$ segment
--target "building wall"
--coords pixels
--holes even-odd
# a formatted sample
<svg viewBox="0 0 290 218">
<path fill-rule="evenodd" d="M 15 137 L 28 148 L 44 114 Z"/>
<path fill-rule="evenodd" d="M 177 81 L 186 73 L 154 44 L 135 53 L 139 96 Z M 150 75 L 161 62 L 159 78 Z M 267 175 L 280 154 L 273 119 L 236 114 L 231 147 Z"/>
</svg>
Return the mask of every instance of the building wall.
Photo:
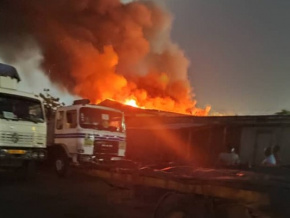
<svg viewBox="0 0 290 218">
<path fill-rule="evenodd" d="M 156 129 L 147 124 L 148 129 L 144 128 L 145 125 L 140 124 L 143 128 L 128 125 L 130 127 L 127 132 L 128 134 L 128 150 L 127 152 L 128 158 L 139 161 L 153 162 L 160 162 L 181 160 L 190 160 L 198 165 L 213 166 L 217 161 L 219 153 L 227 151 L 229 147 L 235 147 L 237 152 L 240 156 L 242 163 L 246 164 L 259 165 L 264 158 L 264 149 L 269 146 L 279 145 L 281 148 L 280 156 L 283 164 L 290 164 L 290 121 L 275 117 L 261 117 L 264 119 L 257 119 L 260 117 L 251 117 L 245 120 L 241 120 L 237 121 L 237 117 L 232 117 L 214 122 L 216 118 L 204 118 L 205 120 L 199 120 L 200 123 L 204 122 L 203 125 L 198 125 L 190 127 L 177 129 L 169 129 L 163 128 Z M 163 122 L 159 120 L 153 122 L 154 126 Z"/>
<path fill-rule="evenodd" d="M 281 137 L 279 137 L 278 144 L 280 145 L 281 149 L 280 153 L 282 164 L 290 164 L 290 127 L 286 127 L 282 129 L 281 133 Z"/>
<path fill-rule="evenodd" d="M 284 164 L 290 164 L 290 127 L 282 127 L 278 125 L 277 126 L 265 127 L 261 126 L 255 127 L 243 127 L 242 130 L 241 140 L 240 147 L 240 158 L 243 163 L 249 163 L 257 165 L 263 161 L 264 157 L 264 149 L 269 146 L 279 145 L 281 149 L 280 154 L 282 160 Z"/>
<path fill-rule="evenodd" d="M 207 166 L 215 164 L 218 158 L 218 153 L 227 151 L 228 145 L 232 145 L 238 149 L 239 148 L 240 134 L 240 128 L 229 128 L 225 131 L 225 126 L 218 126 L 208 126 L 200 128 L 192 127 L 193 128 L 170 129 L 128 129 L 127 134 L 127 157 L 134 160 L 145 162 L 161 162 L 176 161 L 180 162 L 185 161 L 193 163 L 199 166 Z"/>
<path fill-rule="evenodd" d="M 126 154 L 127 158 L 137 161 L 148 163 L 165 162 L 175 161 L 179 159 L 186 158 L 188 153 L 187 148 L 187 132 L 185 129 L 184 131 L 163 129 L 127 129 L 127 150 Z"/>
</svg>

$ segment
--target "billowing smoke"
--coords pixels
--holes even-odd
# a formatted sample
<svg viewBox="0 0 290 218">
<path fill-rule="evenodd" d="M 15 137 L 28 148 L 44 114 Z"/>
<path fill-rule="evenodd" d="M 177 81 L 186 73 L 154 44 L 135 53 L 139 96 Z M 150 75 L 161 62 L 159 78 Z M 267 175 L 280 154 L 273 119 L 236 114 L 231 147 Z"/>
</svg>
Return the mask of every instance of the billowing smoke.
<svg viewBox="0 0 290 218">
<path fill-rule="evenodd" d="M 191 113 L 203 115 L 207 113 L 209 109 L 199 109 L 195 107 L 196 103 L 188 80 L 187 73 L 189 62 L 176 44 L 172 43 L 170 36 L 171 17 L 164 9 L 149 1 L 135 1 L 124 4 L 117 0 L 0 0 L 0 57 L 6 60 L 17 60 L 23 52 L 36 45 L 40 48 L 43 58 L 41 63 L 43 70 L 48 76 L 52 82 L 67 90 L 72 94 L 87 98 L 96 103 L 108 98 L 123 102 L 129 99 L 134 99 L 139 106 L 185 113 Z"/>
</svg>

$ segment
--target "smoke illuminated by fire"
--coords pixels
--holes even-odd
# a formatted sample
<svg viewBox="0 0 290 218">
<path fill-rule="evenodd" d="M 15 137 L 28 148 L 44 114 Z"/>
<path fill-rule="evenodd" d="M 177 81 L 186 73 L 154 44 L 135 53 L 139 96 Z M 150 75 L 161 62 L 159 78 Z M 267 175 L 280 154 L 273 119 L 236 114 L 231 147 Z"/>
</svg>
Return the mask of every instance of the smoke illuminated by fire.
<svg viewBox="0 0 290 218">
<path fill-rule="evenodd" d="M 181 49 L 170 40 L 171 16 L 162 8 L 153 2 L 147 1 L 135 1 L 124 4 L 117 0 L 30 0 L 4 1 L 1 6 L 5 9 L 1 15 L 0 23 L 4 32 L 0 32 L 0 43 L 12 44 L 9 36 L 20 37 L 17 42 L 32 38 L 39 46 L 43 55 L 42 67 L 52 81 L 72 94 L 87 98 L 93 102 L 98 103 L 108 98 L 138 107 L 201 115 L 207 115 L 210 109 L 209 107 L 203 109 L 197 108 L 187 74 L 189 63 Z M 5 50 L 0 52 L 5 56 Z"/>
</svg>

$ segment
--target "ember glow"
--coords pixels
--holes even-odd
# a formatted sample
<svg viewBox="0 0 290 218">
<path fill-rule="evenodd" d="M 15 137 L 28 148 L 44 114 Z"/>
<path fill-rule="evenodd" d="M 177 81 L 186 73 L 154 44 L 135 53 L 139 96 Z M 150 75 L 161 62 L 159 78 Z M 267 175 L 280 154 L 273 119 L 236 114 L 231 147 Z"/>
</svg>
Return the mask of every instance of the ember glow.
<svg viewBox="0 0 290 218">
<path fill-rule="evenodd" d="M 93 102 L 98 103 L 106 99 L 112 99 L 126 104 L 127 99 L 132 99 L 136 102 L 129 102 L 138 107 L 198 115 L 207 115 L 210 108 L 197 108 L 193 93 L 193 89 L 190 85 L 187 74 L 189 63 L 183 52 L 170 38 L 171 16 L 165 9 L 150 1 L 135 1 L 125 4 L 117 0 L 48 0 L 20 0 L 18 1 L 6 1 L 3 6 L 5 9 L 2 13 L 5 19 L 5 32 L 1 33 L 9 45 L 9 38 L 4 35 L 13 34 L 17 36 L 31 37 L 40 47 L 43 57 L 42 67 L 52 82 L 57 84 L 60 88 L 68 90 L 72 95 L 88 98 Z"/>
</svg>

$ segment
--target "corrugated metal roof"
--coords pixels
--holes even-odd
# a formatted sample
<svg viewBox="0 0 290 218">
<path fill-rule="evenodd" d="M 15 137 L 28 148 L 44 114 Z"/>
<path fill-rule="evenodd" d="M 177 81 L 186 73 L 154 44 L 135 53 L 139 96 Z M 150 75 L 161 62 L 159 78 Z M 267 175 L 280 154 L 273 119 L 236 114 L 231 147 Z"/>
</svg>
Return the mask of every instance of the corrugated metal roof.
<svg viewBox="0 0 290 218">
<path fill-rule="evenodd" d="M 268 125 L 266 126 L 275 125 L 290 125 L 290 115 L 279 115 L 239 116 L 197 116 L 181 114 L 163 111 L 149 109 L 145 109 L 137 108 L 120 103 L 115 101 L 109 100 L 102 101 L 100 105 L 111 107 L 118 109 L 124 112 L 126 117 L 127 125 L 128 128 L 143 129 L 158 129 L 162 128 L 175 129 L 195 127 L 209 126 L 218 125 L 257 125 Z"/>
</svg>

